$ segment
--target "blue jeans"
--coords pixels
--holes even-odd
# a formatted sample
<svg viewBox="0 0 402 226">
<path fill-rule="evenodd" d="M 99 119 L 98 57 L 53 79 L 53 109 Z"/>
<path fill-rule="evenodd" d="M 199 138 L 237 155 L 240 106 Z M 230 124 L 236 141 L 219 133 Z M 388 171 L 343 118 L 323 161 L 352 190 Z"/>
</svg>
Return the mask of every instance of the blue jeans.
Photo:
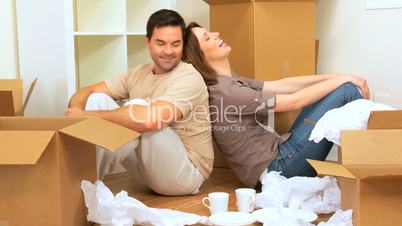
<svg viewBox="0 0 402 226">
<path fill-rule="evenodd" d="M 281 174 L 287 178 L 295 176 L 316 176 L 317 174 L 313 167 L 305 159 L 325 160 L 334 143 L 332 143 L 325 139 L 318 143 L 311 141 L 307 141 L 315 124 L 324 114 L 326 112 L 332 109 L 341 107 L 349 102 L 363 98 L 356 86 L 350 83 L 347 83 L 342 85 L 332 92 L 317 102 L 304 108 L 290 129 L 292 134 L 288 140 L 278 146 L 278 155 L 268 167 L 268 171 L 281 171 Z"/>
</svg>

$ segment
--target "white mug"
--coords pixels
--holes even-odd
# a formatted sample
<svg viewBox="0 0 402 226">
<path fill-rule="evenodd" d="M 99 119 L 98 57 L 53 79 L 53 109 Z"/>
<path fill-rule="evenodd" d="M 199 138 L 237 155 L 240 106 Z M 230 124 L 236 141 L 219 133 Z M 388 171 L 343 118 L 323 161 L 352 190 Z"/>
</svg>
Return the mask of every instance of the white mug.
<svg viewBox="0 0 402 226">
<path fill-rule="evenodd" d="M 235 190 L 236 196 L 236 202 L 237 210 L 240 212 L 251 212 L 254 210 L 255 204 L 255 198 L 256 192 L 254 189 L 246 188 L 240 188 Z"/>
<path fill-rule="evenodd" d="M 228 210 L 228 206 L 229 194 L 225 192 L 211 192 L 213 193 L 209 193 L 208 197 L 204 197 L 202 200 L 203 205 L 210 209 L 211 214 L 213 214 L 221 212 L 227 212 Z M 206 202 L 208 199 L 209 205 Z"/>
</svg>

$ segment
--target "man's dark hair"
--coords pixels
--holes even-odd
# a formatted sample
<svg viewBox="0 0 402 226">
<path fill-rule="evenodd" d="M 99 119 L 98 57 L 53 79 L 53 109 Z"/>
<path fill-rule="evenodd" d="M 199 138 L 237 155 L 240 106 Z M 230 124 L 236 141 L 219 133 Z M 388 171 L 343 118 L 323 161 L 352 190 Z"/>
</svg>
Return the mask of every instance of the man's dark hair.
<svg viewBox="0 0 402 226">
<path fill-rule="evenodd" d="M 157 28 L 169 26 L 180 26 L 181 28 L 183 41 L 184 39 L 185 27 L 185 23 L 183 18 L 176 11 L 167 9 L 162 9 L 155 12 L 150 16 L 148 20 L 146 29 L 147 29 L 146 37 L 149 39 L 151 38 L 153 34 L 154 28 Z"/>
</svg>

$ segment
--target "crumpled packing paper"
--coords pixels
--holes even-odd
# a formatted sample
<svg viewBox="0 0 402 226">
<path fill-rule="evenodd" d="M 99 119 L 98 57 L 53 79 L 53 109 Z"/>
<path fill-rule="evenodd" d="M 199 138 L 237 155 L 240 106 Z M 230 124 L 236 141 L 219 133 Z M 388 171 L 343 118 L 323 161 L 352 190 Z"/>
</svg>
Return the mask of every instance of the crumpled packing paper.
<svg viewBox="0 0 402 226">
<path fill-rule="evenodd" d="M 287 217 L 289 218 L 284 218 L 280 221 L 269 222 L 265 222 L 264 221 L 263 226 L 314 226 L 314 224 L 309 223 L 297 218 L 291 218 Z"/>
<path fill-rule="evenodd" d="M 337 210 L 330 219 L 326 222 L 321 222 L 316 226 L 353 226 L 352 219 L 353 211 L 354 210 L 350 209 L 345 211 L 341 210 Z"/>
<path fill-rule="evenodd" d="M 337 180 L 329 175 L 322 178 L 316 177 L 297 177 L 287 178 L 280 175 L 280 172 L 272 171 L 263 175 L 261 179 L 262 187 L 262 192 L 257 194 L 256 195 L 256 207 L 262 208 L 269 207 L 286 207 L 298 209 L 309 210 L 318 213 L 330 213 L 340 209 L 340 190 L 337 184 Z"/>
<path fill-rule="evenodd" d="M 81 183 L 81 187 L 84 193 L 85 203 L 88 209 L 87 219 L 90 221 L 101 224 L 101 226 L 132 226 L 132 224 L 162 226 L 178 226 L 196 224 L 194 223 L 208 224 L 208 217 L 167 209 L 150 208 L 138 200 L 128 196 L 126 191 L 122 191 L 115 196 L 113 194 L 101 181 L 97 181 L 93 184 L 84 180 Z"/>
<path fill-rule="evenodd" d="M 392 107 L 382 104 L 363 99 L 359 99 L 351 102 L 339 108 L 334 109 L 330 110 L 323 115 L 318 121 L 312 131 L 310 135 L 309 140 L 314 140 L 315 143 L 319 143 L 324 138 L 340 146 L 340 130 L 357 130 L 366 129 L 369 117 L 371 111 L 382 110 L 395 110 Z"/>
<path fill-rule="evenodd" d="M 353 226 L 352 219 L 353 211 L 354 210 L 350 209 L 345 211 L 341 210 L 338 210 L 331 216 L 327 222 L 321 222 L 316 226 Z M 264 222 L 263 226 L 315 226 L 315 224 L 309 223 L 302 220 L 296 217 L 287 215 L 277 216 L 274 221 L 268 221 Z"/>
<path fill-rule="evenodd" d="M 252 213 L 257 220 L 261 222 L 265 225 L 272 226 L 286 225 L 287 226 L 291 225 L 294 226 L 309 226 L 314 225 L 308 222 L 314 221 L 317 217 L 317 215 L 311 211 L 298 209 L 279 207 L 270 207 L 268 208 L 261 209 Z"/>
<path fill-rule="evenodd" d="M 336 184 L 336 179 L 328 176 L 323 178 L 294 177 L 289 179 L 281 176 L 279 172 L 272 171 L 264 175 L 262 179 L 262 192 L 256 195 L 256 206 L 261 208 L 270 207 L 281 208 L 286 207 L 311 211 L 317 213 L 324 213 L 335 212 L 333 216 L 326 222 L 320 222 L 317 226 L 352 226 L 352 210 L 343 211 L 339 209 L 340 191 Z M 87 220 L 98 223 L 102 226 L 128 226 L 135 225 L 176 226 L 198 224 L 211 225 L 208 217 L 199 215 L 166 209 L 149 208 L 139 200 L 129 197 L 125 191 L 122 191 L 115 196 L 101 181 L 97 181 L 93 184 L 84 180 L 81 183 L 81 187 L 84 193 L 85 203 L 88 209 L 88 213 Z M 290 214 L 295 217 L 289 216 L 289 211 L 285 212 L 278 211 L 278 214 L 270 219 L 275 221 L 270 221 L 264 222 L 264 226 L 314 226 L 314 224 L 308 223 L 297 217 L 299 214 Z"/>
<path fill-rule="evenodd" d="M 316 225 L 302 220 L 302 219 L 295 217 L 298 215 L 282 214 L 283 215 L 277 214 L 279 215 L 272 218 L 274 219 L 270 221 L 266 221 L 262 224 L 265 226 L 314 226 Z M 352 219 L 352 215 L 353 211 L 354 210 L 350 209 L 346 211 L 343 211 L 339 209 L 333 214 L 327 222 L 321 222 L 316 226 L 353 226 Z"/>
</svg>

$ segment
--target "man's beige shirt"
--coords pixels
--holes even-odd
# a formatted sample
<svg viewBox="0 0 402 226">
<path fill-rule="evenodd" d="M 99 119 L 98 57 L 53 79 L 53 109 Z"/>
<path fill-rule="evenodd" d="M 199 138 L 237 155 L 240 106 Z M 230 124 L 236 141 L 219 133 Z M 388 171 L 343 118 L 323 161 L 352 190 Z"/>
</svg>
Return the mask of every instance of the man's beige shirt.
<svg viewBox="0 0 402 226">
<path fill-rule="evenodd" d="M 188 152 L 189 158 L 200 171 L 205 178 L 208 178 L 212 170 L 214 156 L 213 151 L 208 102 L 208 93 L 207 88 L 200 74 L 194 68 L 191 64 L 180 62 L 176 68 L 165 74 L 153 74 L 154 64 L 141 65 L 111 80 L 105 82 L 112 94 L 112 98 L 116 100 L 142 98 L 150 101 L 159 100 L 167 101 L 175 105 L 183 114 L 183 118 L 171 125 L 172 129 L 180 138 Z"/>
</svg>

